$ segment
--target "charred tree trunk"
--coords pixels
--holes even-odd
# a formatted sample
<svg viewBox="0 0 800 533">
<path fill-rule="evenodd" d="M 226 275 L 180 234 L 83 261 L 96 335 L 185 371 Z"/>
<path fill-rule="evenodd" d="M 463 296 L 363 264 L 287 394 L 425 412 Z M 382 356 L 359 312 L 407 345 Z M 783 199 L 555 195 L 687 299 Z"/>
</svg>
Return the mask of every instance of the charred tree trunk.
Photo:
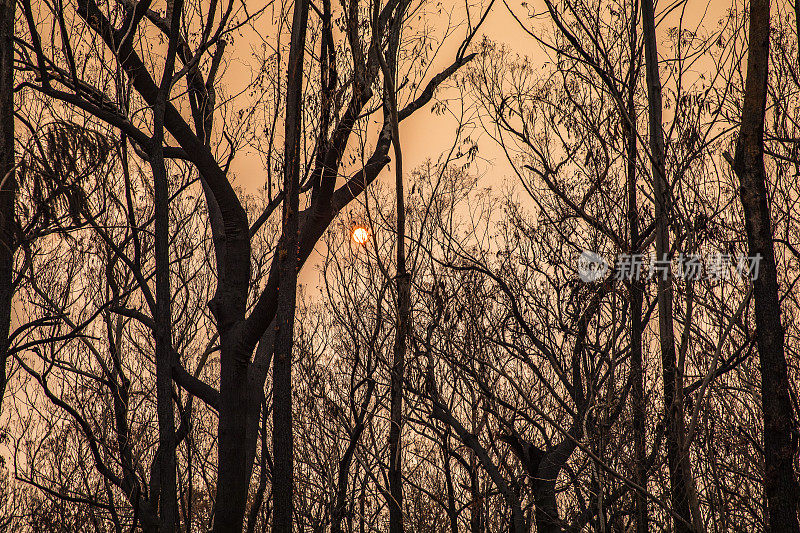
<svg viewBox="0 0 800 533">
<path fill-rule="evenodd" d="M 685 436 L 682 395 L 682 379 L 677 364 L 673 317 L 673 288 L 671 274 L 658 277 L 657 285 L 660 343 L 661 347 L 665 414 L 667 426 L 667 452 L 670 475 L 672 507 L 683 520 L 676 520 L 675 527 L 678 532 L 691 531 L 690 491 L 692 484 L 688 454 L 682 453 Z M 655 246 L 657 261 L 671 262 L 669 226 L 670 208 L 670 191 L 665 172 L 664 143 L 662 127 L 662 101 L 655 28 L 655 14 L 652 0 L 642 0 L 642 13 L 645 50 L 646 81 L 648 93 L 650 142 L 656 223 Z"/>
<path fill-rule="evenodd" d="M 224 533 L 228 531 L 241 531 L 243 524 L 250 476 L 246 458 L 247 454 L 243 442 L 247 424 L 246 411 L 242 406 L 247 404 L 247 388 L 241 385 L 246 382 L 249 353 L 240 349 L 234 327 L 228 326 L 220 329 L 220 399 L 218 441 L 218 464 L 217 497 L 214 514 L 214 533 Z"/>
<path fill-rule="evenodd" d="M 534 481 L 533 495 L 535 506 L 535 519 L 537 532 L 546 533 L 558 533 L 564 531 L 563 526 L 559 518 L 555 493 L 555 479 L 538 479 Z"/>
<path fill-rule="evenodd" d="M 642 349 L 643 323 L 643 290 L 639 279 L 631 279 L 629 287 L 631 323 L 630 343 L 631 357 L 630 356 L 632 389 L 631 393 L 634 443 L 634 480 L 640 487 L 647 487 L 646 445 L 646 408 L 644 398 L 643 353 Z M 631 17 L 630 40 L 630 80 L 627 96 L 627 112 L 629 121 L 623 120 L 626 138 L 628 210 L 630 253 L 634 254 L 639 253 L 640 242 L 637 191 L 637 179 L 636 168 L 637 150 L 636 111 L 634 99 L 638 77 L 639 57 L 636 32 L 636 14 L 635 9 Z M 648 533 L 647 497 L 636 490 L 634 496 L 636 533 Z"/>
<path fill-rule="evenodd" d="M 169 182 L 163 150 L 164 134 L 164 116 L 172 82 L 183 1 L 173 0 L 167 3 L 167 19 L 171 24 L 168 50 L 156 104 L 154 108 L 154 132 L 150 160 L 154 183 L 154 242 L 156 270 L 155 349 L 156 371 L 156 396 L 159 433 L 157 480 L 155 494 L 159 502 L 159 530 L 163 533 L 175 532 L 178 522 L 176 467 L 176 439 L 174 413 L 172 402 L 172 380 L 173 354 L 171 340 L 171 306 L 169 237 Z"/>
<path fill-rule="evenodd" d="M 285 135 L 285 162 L 282 234 L 278 249 L 279 287 L 276 320 L 276 335 L 273 365 L 273 450 L 274 462 L 273 485 L 274 506 L 272 530 L 277 533 L 291 533 L 293 509 L 293 446 L 292 423 L 292 353 L 298 267 L 300 170 L 301 119 L 303 65 L 309 4 L 309 0 L 298 0 L 295 4 L 292 25 L 292 33 L 288 63 Z"/>
<path fill-rule="evenodd" d="M 404 249 L 405 225 L 405 217 L 401 215 L 404 205 L 401 199 L 403 194 L 402 177 L 398 176 L 398 187 L 397 191 L 398 201 L 398 227 L 397 280 L 396 278 L 398 303 L 397 332 L 394 346 L 391 376 L 389 450 L 390 458 L 389 466 L 390 502 L 390 533 L 403 533 L 402 510 L 403 495 L 402 480 L 402 449 L 401 436 L 403 420 L 403 382 L 405 371 L 405 358 L 410 310 L 410 275 L 406 270 Z"/>
<path fill-rule="evenodd" d="M 643 292 L 640 280 L 630 280 L 631 344 L 631 353 L 632 407 L 634 443 L 634 478 L 637 485 L 646 488 L 648 473 L 646 458 L 646 409 L 644 393 L 644 381 L 642 339 L 644 326 L 643 321 Z M 629 138 L 629 168 L 628 185 L 630 235 L 632 250 L 637 250 L 639 238 L 635 172 L 636 134 L 632 133 Z M 636 529 L 637 533 L 648 533 L 647 499 L 645 495 L 637 491 L 634 496 Z"/>
<path fill-rule="evenodd" d="M 763 143 L 768 76 L 770 21 L 770 0 L 751 0 L 750 6 L 749 46 L 747 64 L 747 74 L 741 124 L 733 165 L 734 170 L 740 181 L 740 196 L 744 214 L 746 234 L 750 257 L 761 257 L 758 274 L 753 283 L 757 343 L 761 376 L 761 396 L 764 425 L 765 488 L 768 511 L 768 530 L 774 532 L 795 532 L 799 531 L 797 515 L 798 485 L 794 473 L 793 416 L 790 400 L 788 375 L 784 349 L 784 336 L 780 313 L 780 301 L 767 190 L 763 153 Z"/>
<path fill-rule="evenodd" d="M 564 531 L 564 524 L 559 515 L 555 491 L 556 481 L 562 469 L 577 446 L 577 441 L 580 437 L 580 431 L 579 426 L 574 426 L 565 440 L 550 449 L 545 451 L 516 435 L 500 437 L 508 443 L 532 481 L 533 496 L 535 505 L 535 519 L 537 533 L 556 533 Z"/>
<path fill-rule="evenodd" d="M 470 483 L 469 487 L 471 500 L 470 505 L 470 533 L 483 533 L 484 529 L 483 524 L 483 497 L 480 490 L 480 484 L 477 461 L 474 454 L 470 458 L 470 464 L 469 475 Z"/>
<path fill-rule="evenodd" d="M 0 205 L 0 412 L 2 412 L 2 403 L 7 381 L 7 366 L 13 295 L 13 264 L 14 252 L 17 246 L 14 229 L 15 221 L 15 200 L 17 186 L 14 169 L 14 115 L 13 92 L 13 43 L 15 0 L 0 0 L 0 129 Z"/>
<path fill-rule="evenodd" d="M 386 61 L 381 53 L 378 54 L 384 80 L 384 102 L 389 114 L 395 158 L 396 216 L 397 247 L 396 252 L 396 275 L 397 309 L 396 332 L 390 381 L 390 424 L 388 440 L 389 454 L 389 470 L 388 474 L 389 494 L 390 533 L 403 533 L 403 518 L 402 445 L 401 439 L 403 420 L 403 383 L 405 372 L 405 357 L 407 349 L 407 339 L 410 329 L 410 291 L 411 277 L 406 264 L 405 235 L 405 205 L 401 146 L 399 139 L 399 123 L 394 78 L 395 74 L 394 70 L 396 47 L 396 41 L 393 37 L 392 42 L 395 46 L 390 46 L 390 62 Z M 374 26 L 378 27 L 377 3 L 374 18 Z M 402 5 L 398 10 L 401 17 L 403 9 Z"/>
</svg>

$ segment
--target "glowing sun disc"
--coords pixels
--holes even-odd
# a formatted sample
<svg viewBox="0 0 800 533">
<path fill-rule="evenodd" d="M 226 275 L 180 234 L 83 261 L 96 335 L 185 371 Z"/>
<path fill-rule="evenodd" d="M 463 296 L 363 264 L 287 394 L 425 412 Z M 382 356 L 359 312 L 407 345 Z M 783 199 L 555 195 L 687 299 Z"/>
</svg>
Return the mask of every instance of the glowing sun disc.
<svg viewBox="0 0 800 533">
<path fill-rule="evenodd" d="M 353 241 L 360 245 L 364 245 L 368 242 L 369 234 L 366 228 L 360 226 L 353 229 L 352 233 L 352 237 Z"/>
</svg>

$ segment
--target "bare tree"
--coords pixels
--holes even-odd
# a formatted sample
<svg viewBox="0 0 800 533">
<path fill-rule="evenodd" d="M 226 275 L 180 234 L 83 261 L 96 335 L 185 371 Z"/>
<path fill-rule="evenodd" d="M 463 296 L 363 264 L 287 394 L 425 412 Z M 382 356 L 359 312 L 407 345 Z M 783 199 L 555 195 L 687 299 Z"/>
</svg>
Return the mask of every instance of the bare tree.
<svg viewBox="0 0 800 533">
<path fill-rule="evenodd" d="M 291 520 L 291 409 L 290 382 L 294 277 L 335 215 L 375 179 L 387 163 L 393 130 L 388 116 L 362 168 L 337 187 L 349 141 L 372 100 L 372 88 L 380 77 L 379 58 L 386 47 L 398 47 L 410 15 L 408 2 L 376 3 L 377 16 L 371 31 L 362 23 L 364 14 L 357 3 L 342 3 L 338 19 L 327 2 L 316 13 L 318 20 L 314 35 L 324 53 L 316 59 L 322 62 L 324 80 L 304 89 L 300 82 L 312 69 L 302 68 L 301 53 L 309 44 L 303 36 L 305 4 L 299 4 L 289 47 L 289 79 L 283 85 L 288 112 L 283 118 L 278 101 L 271 122 L 285 120 L 287 149 L 282 158 L 286 180 L 252 227 L 228 171 L 238 146 L 235 127 L 215 121 L 218 72 L 228 35 L 253 21 L 262 11 L 249 13 L 232 1 L 224 4 L 170 3 L 165 16 L 151 9 L 150 2 L 101 4 L 88 0 L 56 6 L 36 5 L 45 19 L 40 22 L 30 1 L 23 3 L 28 35 L 19 40 L 22 70 L 28 75 L 21 87 L 83 112 L 117 129 L 150 164 L 158 206 L 155 218 L 156 293 L 150 302 L 145 283 L 139 283 L 147 304 L 142 317 L 154 325 L 159 396 L 158 516 L 163 528 L 172 529 L 176 521 L 173 455 L 178 437 L 171 420 L 180 410 L 171 381 L 219 412 L 217 479 L 213 520 L 215 531 L 237 531 L 243 525 L 270 358 L 275 353 L 273 393 L 275 423 L 275 484 L 275 526 L 287 527 Z M 169 167 L 183 160 L 197 173 L 207 205 L 207 221 L 214 247 L 215 291 L 209 303 L 220 348 L 219 390 L 186 370 L 170 348 L 170 314 L 169 260 L 166 191 Z M 264 284 L 251 294 L 253 235 L 283 202 L 284 231 Z M 409 72 L 416 79 L 412 90 L 397 89 L 406 103 L 396 111 L 396 122 L 403 120 L 430 101 L 437 86 L 472 58 L 461 50 L 455 60 L 439 73 L 424 80 L 425 71 Z M 314 112 L 326 119 L 301 131 L 302 97 L 313 92 L 322 96 Z M 111 247 L 114 257 L 128 268 L 137 264 L 125 247 Z M 152 33 L 165 37 L 166 49 L 159 52 L 144 37 Z M 134 498 L 124 479 L 102 470 L 104 476 Z M 336 45 L 330 21 L 342 20 L 343 42 Z M 173 97 L 172 88 L 185 83 L 186 90 Z M 109 70 L 99 58 L 111 59 Z M 43 41 L 42 35 L 51 35 L 52 42 Z M 380 97 L 386 99 L 387 84 Z"/>
<path fill-rule="evenodd" d="M 302 80 L 306 29 L 308 22 L 309 1 L 301 0 L 295 3 L 288 63 L 287 85 L 284 166 L 282 237 L 278 249 L 278 271 L 279 287 L 277 307 L 276 336 L 274 343 L 273 392 L 273 453 L 275 465 L 273 472 L 273 492 L 274 498 L 273 531 L 291 531 L 293 518 L 293 448 L 292 425 L 292 352 L 298 265 L 299 231 L 300 161 Z M 240 386 L 246 376 L 246 372 L 232 377 L 231 387 Z M 244 402 L 230 405 L 229 416 L 236 417 Z M 241 443 L 231 442 L 231 453 L 241 448 Z M 244 501 L 237 503 L 236 508 L 244 509 Z M 240 398 L 246 401 L 246 391 Z M 243 459 L 240 466 L 247 468 Z"/>
<path fill-rule="evenodd" d="M 744 220 L 749 253 L 761 261 L 758 278 L 753 281 L 757 343 L 761 376 L 761 402 L 764 421 L 764 484 L 768 505 L 768 527 L 770 531 L 798 531 L 798 485 L 793 463 L 797 448 L 797 429 L 790 399 L 789 381 L 784 346 L 784 329 L 781 323 L 781 314 L 771 215 L 767 192 L 767 182 L 764 161 L 764 127 L 767 96 L 770 40 L 770 1 L 752 1 L 750 6 L 747 72 L 741 116 L 741 124 L 732 165 L 740 182 L 740 197 L 744 212 Z"/>
<path fill-rule="evenodd" d="M 675 523 L 676 531 L 690 531 L 693 517 L 695 529 L 701 529 L 699 511 L 691 502 L 694 484 L 691 473 L 688 454 L 684 453 L 685 431 L 682 376 L 677 359 L 673 313 L 673 282 L 670 274 L 658 278 L 658 301 L 659 337 L 661 346 L 665 416 L 667 428 L 666 438 L 671 487 L 672 505 L 683 520 Z M 659 66 L 654 5 L 653 0 L 642 0 L 642 16 L 649 118 L 649 138 L 655 210 L 655 245 L 656 261 L 672 264 L 669 223 L 671 214 L 671 191 L 666 177 L 664 140 L 662 126 L 662 85 Z"/>
<path fill-rule="evenodd" d="M 0 442 L 10 463 L 0 462 L 0 528 L 27 531 L 259 531 L 477 533 L 504 531 L 797 530 L 796 379 L 800 329 L 800 226 L 795 207 L 800 193 L 800 57 L 796 8 L 786 3 L 733 6 L 716 23 L 684 3 L 660 6 L 649 0 L 554 0 L 505 8 L 538 51 L 529 57 L 487 38 L 471 48 L 495 2 L 448 5 L 415 0 L 257 2 L 245 1 L 20 0 L 11 33 L 14 69 L 0 95 L 14 95 L 12 149 L 0 200 L 10 202 L 0 234 L 10 253 L 0 306 L 13 300 L 19 323 L 0 331 L 9 375 Z M 402 122 L 430 104 L 449 145 L 417 167 Z M 605 259 L 606 274 L 588 278 L 578 259 L 591 252 Z M 746 278 L 737 257 L 762 254 L 757 280 Z M 318 252 L 319 286 L 301 272 Z M 260 158 L 257 180 L 241 181 L 242 174 Z"/>
<path fill-rule="evenodd" d="M 0 4 L 0 78 L 0 129 L 0 201 L 0 413 L 7 385 L 9 339 L 14 289 L 14 253 L 17 248 L 15 226 L 16 181 L 15 172 L 14 89 L 14 48 L 13 43 L 16 0 L 7 0 Z"/>
</svg>

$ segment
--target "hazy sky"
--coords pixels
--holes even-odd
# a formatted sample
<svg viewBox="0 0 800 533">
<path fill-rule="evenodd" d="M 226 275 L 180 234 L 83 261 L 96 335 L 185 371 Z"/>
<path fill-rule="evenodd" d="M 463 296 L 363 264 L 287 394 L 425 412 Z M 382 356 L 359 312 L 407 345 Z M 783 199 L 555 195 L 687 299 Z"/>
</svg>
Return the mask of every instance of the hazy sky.
<svg viewBox="0 0 800 533">
<path fill-rule="evenodd" d="M 413 170 L 429 158 L 433 160 L 451 147 L 455 136 L 456 120 L 448 115 L 437 115 L 431 112 L 432 102 L 401 123 L 400 131 L 404 170 L 407 180 Z M 521 55 L 539 56 L 540 60 L 544 61 L 541 50 L 532 38 L 523 31 L 500 0 L 498 0 L 482 26 L 482 30 L 473 40 L 473 47 L 485 36 L 494 41 L 505 44 Z M 229 94 L 239 91 L 249 83 L 255 61 L 251 56 L 255 43 L 259 42 L 258 35 L 246 32 L 226 52 L 228 62 L 225 75 L 221 80 Z M 480 141 L 480 157 L 488 160 L 478 161 L 473 168 L 483 176 L 488 185 L 498 186 L 512 173 L 504 157 L 489 138 Z M 243 149 L 237 155 L 232 166 L 238 184 L 248 191 L 255 192 L 265 184 L 265 173 L 262 162 L 257 153 Z M 433 65 L 423 83 L 452 62 L 465 33 L 464 28 L 460 28 L 450 36 L 440 50 Z M 314 253 L 300 274 L 301 284 L 312 287 L 318 284 L 318 273 L 316 267 L 319 261 L 319 253 Z M 459 91 L 442 89 L 435 96 L 442 99 L 457 96 Z M 393 182 L 393 168 L 386 168 L 379 179 Z M 257 25 L 259 33 L 268 38 L 270 29 Z M 452 0 L 443 2 L 443 6 L 458 5 L 463 12 L 463 3 L 454 4 Z M 260 6 L 248 3 L 248 9 L 251 13 Z M 474 18 L 478 12 L 475 8 L 472 12 Z"/>
<path fill-rule="evenodd" d="M 443 151 L 448 149 L 453 140 L 455 123 L 451 117 L 434 115 L 429 104 L 401 123 L 400 130 L 403 151 L 404 167 L 407 173 L 417 167 L 429 157 L 434 159 Z M 473 39 L 473 44 L 479 43 L 484 35 L 497 42 L 508 44 L 511 49 L 520 54 L 542 55 L 537 45 L 535 49 L 529 48 L 536 43 L 519 26 L 501 0 L 497 0 L 482 27 L 482 32 Z M 244 38 L 236 41 L 233 49 L 226 52 L 229 62 L 223 81 L 230 93 L 246 85 L 249 81 L 253 60 L 248 58 L 253 44 L 246 32 Z M 253 191 L 264 184 L 264 173 L 263 166 L 257 155 L 243 151 L 238 154 L 232 168 L 236 174 L 238 183 Z M 451 63 L 465 31 L 460 29 L 450 36 L 440 51 L 424 83 L 437 72 Z M 437 97 L 444 98 L 456 95 L 455 91 L 437 91 Z M 442 2 L 445 6 L 455 1 Z M 478 12 L 474 9 L 473 16 Z"/>
<path fill-rule="evenodd" d="M 406 178 L 408 181 L 411 172 L 428 158 L 435 160 L 444 151 L 449 149 L 454 139 L 456 122 L 450 115 L 435 115 L 428 104 L 401 123 L 400 132 Z M 482 27 L 482 31 L 473 39 L 473 47 L 485 36 L 491 40 L 507 46 L 513 53 L 529 57 L 534 64 L 544 64 L 547 58 L 540 45 L 521 28 L 508 9 L 512 8 L 520 19 L 527 22 L 533 31 L 550 31 L 552 24 L 546 15 L 533 20 L 526 19 L 529 11 L 520 0 L 497 0 Z M 656 5 L 657 12 L 669 11 L 658 30 L 662 47 L 666 44 L 666 32 L 678 23 L 678 18 L 683 15 L 685 28 L 694 29 L 699 24 L 708 29 L 716 28 L 719 20 L 731 5 L 730 0 L 689 1 L 681 8 L 675 9 L 676 4 L 663 1 Z M 472 136 L 479 141 L 480 159 L 471 167 L 481 178 L 480 186 L 498 188 L 505 183 L 513 182 L 513 173 L 504 155 L 491 139 L 477 130 Z M 223 82 L 230 93 L 248 84 L 251 75 L 253 60 L 250 56 L 256 36 L 245 33 L 226 54 L 229 61 Z M 237 155 L 232 167 L 239 185 L 254 192 L 266 182 L 262 163 L 257 155 L 244 150 Z M 450 36 L 440 51 L 424 83 L 434 74 L 451 63 L 465 31 L 461 29 Z M 308 286 L 317 284 L 318 274 L 314 265 L 318 263 L 319 254 L 314 254 L 301 273 L 301 282 Z M 445 12 L 449 6 L 463 10 L 463 2 L 450 0 L 441 3 Z M 457 91 L 440 90 L 437 94 L 438 98 L 445 99 L 457 96 Z M 526 4 L 535 7 L 538 14 L 546 10 L 541 1 L 534 0 Z M 386 168 L 380 179 L 393 182 L 393 170 Z M 256 24 L 258 31 L 262 36 L 269 37 L 271 28 Z M 260 6 L 248 1 L 248 9 L 251 13 Z M 664 118 L 669 121 L 668 108 Z M 665 56 L 670 52 L 662 48 Z"/>
</svg>

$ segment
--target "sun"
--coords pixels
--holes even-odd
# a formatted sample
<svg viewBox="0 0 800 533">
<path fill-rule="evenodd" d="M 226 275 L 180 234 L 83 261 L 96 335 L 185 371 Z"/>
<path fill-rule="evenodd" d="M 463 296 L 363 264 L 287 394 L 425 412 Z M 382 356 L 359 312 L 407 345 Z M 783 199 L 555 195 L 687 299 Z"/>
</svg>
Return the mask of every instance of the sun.
<svg viewBox="0 0 800 533">
<path fill-rule="evenodd" d="M 365 227 L 361 226 L 356 226 L 352 231 L 352 238 L 354 242 L 360 245 L 364 245 L 368 242 L 369 236 L 369 232 Z"/>
</svg>

